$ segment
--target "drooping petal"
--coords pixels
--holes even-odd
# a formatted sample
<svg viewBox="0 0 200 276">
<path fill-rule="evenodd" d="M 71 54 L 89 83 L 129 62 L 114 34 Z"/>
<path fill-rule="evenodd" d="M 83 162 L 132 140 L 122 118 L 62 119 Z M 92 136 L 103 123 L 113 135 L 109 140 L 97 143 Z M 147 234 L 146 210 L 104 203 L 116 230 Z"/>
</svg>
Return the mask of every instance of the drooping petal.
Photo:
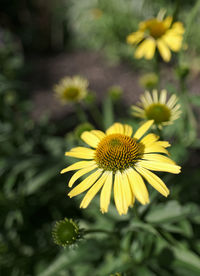
<svg viewBox="0 0 200 276">
<path fill-rule="evenodd" d="M 130 44 L 138 44 L 144 37 L 144 32 L 138 31 L 136 32 L 134 32 L 127 36 L 127 43 Z"/>
<path fill-rule="evenodd" d="M 144 149 L 144 153 L 162 153 L 169 154 L 167 150 L 161 145 L 160 146 L 159 142 L 156 142 L 150 145 L 145 147 Z"/>
<path fill-rule="evenodd" d="M 152 144 L 158 140 L 159 138 L 160 137 L 152 133 L 150 133 L 148 134 L 141 139 L 140 143 L 145 144 L 143 145 L 148 146 Z"/>
<path fill-rule="evenodd" d="M 69 156 L 77 158 L 88 159 L 93 159 L 94 157 L 95 151 L 91 149 L 83 147 L 75 147 L 77 148 L 72 148 L 71 151 L 65 153 L 66 156 Z"/>
<path fill-rule="evenodd" d="M 155 41 L 151 38 L 147 38 L 149 39 L 145 39 L 137 48 L 135 52 L 135 58 L 138 59 L 143 58 L 141 57 L 146 57 L 148 59 L 154 58 L 153 57 L 155 50 L 155 45 L 156 47 Z"/>
<path fill-rule="evenodd" d="M 96 134 L 92 133 L 92 131 L 84 131 L 81 136 L 81 139 L 86 143 L 91 146 L 91 147 L 96 148 L 101 139 L 99 137 L 98 138 Z"/>
<path fill-rule="evenodd" d="M 73 197 L 79 194 L 80 194 L 92 186 L 102 173 L 102 171 L 103 170 L 99 169 L 85 179 L 78 185 L 72 190 L 68 193 L 69 198 L 70 197 Z"/>
<path fill-rule="evenodd" d="M 105 171 L 102 175 L 96 182 L 89 190 L 86 194 L 81 203 L 80 207 L 83 208 L 87 208 L 87 207 L 91 201 L 101 188 L 105 182 L 108 176 L 108 173 L 106 172 Z"/>
<path fill-rule="evenodd" d="M 95 164 L 97 162 L 93 161 L 80 161 L 78 162 L 77 162 L 65 168 L 60 172 L 61 174 L 65 173 L 69 171 L 81 169 L 87 167 L 88 167 Z"/>
<path fill-rule="evenodd" d="M 162 162 L 164 163 L 175 164 L 175 162 L 169 158 L 163 155 L 159 154 L 155 154 L 147 153 L 149 154 L 144 154 L 142 158 L 143 159 L 151 161 Z"/>
<path fill-rule="evenodd" d="M 149 183 L 150 184 L 159 192 L 166 197 L 169 195 L 169 190 L 161 179 L 156 175 L 148 170 L 144 168 L 142 168 L 136 167 L 136 169 Z"/>
<path fill-rule="evenodd" d="M 182 35 L 179 35 L 169 31 L 166 35 L 162 37 L 163 40 L 168 46 L 172 51 L 177 52 L 181 49 L 182 45 L 182 41 L 183 39 Z"/>
<path fill-rule="evenodd" d="M 103 186 L 100 197 L 100 204 L 101 212 L 104 213 L 108 211 L 108 209 L 110 202 L 111 193 L 112 187 L 113 175 L 112 171 L 110 172 L 109 173 L 104 185 Z"/>
<path fill-rule="evenodd" d="M 158 39 L 157 42 L 157 46 L 160 53 L 160 54 L 165 62 L 169 62 L 171 58 L 171 53 L 168 47 L 162 39 Z"/>
<path fill-rule="evenodd" d="M 136 132 L 134 135 L 134 138 L 139 139 L 144 135 L 147 130 L 151 127 L 154 121 L 155 120 L 150 120 L 148 121 L 141 126 Z"/>
<path fill-rule="evenodd" d="M 115 204 L 119 214 L 122 215 L 122 214 L 126 214 L 127 211 L 126 210 L 124 207 L 124 203 L 123 192 L 122 188 L 123 189 L 121 181 L 121 174 L 118 170 L 115 175 L 114 184 L 114 196 Z"/>
<path fill-rule="evenodd" d="M 134 200 L 134 196 L 132 191 L 131 188 L 128 178 L 126 169 L 123 173 L 122 171 L 122 180 L 124 193 L 124 197 L 127 203 L 128 207 L 131 206 L 133 206 Z"/>
<path fill-rule="evenodd" d="M 73 175 L 70 180 L 68 184 L 69 187 L 73 187 L 72 186 L 77 179 L 91 171 L 95 169 L 96 167 L 97 169 L 97 165 L 95 164 L 94 164 L 90 166 L 79 170 L 75 173 Z"/>
<path fill-rule="evenodd" d="M 155 171 L 161 171 L 170 172 L 176 174 L 180 173 L 180 171 L 181 167 L 177 165 L 173 164 L 157 162 L 153 161 L 149 161 L 141 160 L 136 163 L 136 166 L 144 168 Z"/>
<path fill-rule="evenodd" d="M 149 203 L 149 195 L 145 184 L 142 178 L 133 168 L 129 168 L 127 171 L 127 174 L 133 193 L 139 202 L 140 201 L 142 205 Z"/>
</svg>

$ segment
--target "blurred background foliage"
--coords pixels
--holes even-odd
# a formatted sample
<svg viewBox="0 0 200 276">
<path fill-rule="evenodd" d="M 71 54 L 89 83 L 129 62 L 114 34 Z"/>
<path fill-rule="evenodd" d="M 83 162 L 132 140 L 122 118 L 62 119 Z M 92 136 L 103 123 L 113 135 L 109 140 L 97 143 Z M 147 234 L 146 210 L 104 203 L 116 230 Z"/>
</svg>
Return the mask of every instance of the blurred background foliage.
<svg viewBox="0 0 200 276">
<path fill-rule="evenodd" d="M 23 276 L 31 275 L 48 276 L 82 276 L 89 275 L 104 276 L 119 272 L 124 276 L 139 275 L 167 275 L 200 275 L 200 216 L 199 199 L 200 189 L 199 184 L 200 174 L 199 167 L 200 163 L 199 154 L 198 121 L 194 115 L 193 106 L 199 115 L 200 95 L 191 95 L 182 97 L 183 115 L 172 127 L 165 128 L 164 137 L 174 142 L 170 152 L 175 160 L 184 166 L 180 176 L 163 176 L 164 181 L 170 185 L 171 194 L 169 199 L 165 200 L 151 190 L 151 205 L 138 207 L 139 216 L 133 217 L 133 210 L 129 211 L 128 215 L 120 217 L 112 205 L 107 215 L 100 214 L 98 199 L 93 200 L 90 207 L 83 211 L 78 206 L 81 199 L 68 200 L 66 196 L 67 184 L 70 176 L 60 176 L 59 172 L 69 161 L 64 158 L 64 150 L 81 143 L 79 137 L 83 127 L 106 128 L 116 119 L 128 123 L 134 127 L 138 126 L 138 122 L 127 118 L 127 113 L 119 109 L 121 97 L 114 98 L 111 92 L 107 94 L 100 111 L 101 116 L 100 120 L 89 119 L 85 126 L 80 126 L 80 122 L 75 113 L 69 113 L 70 120 L 65 118 L 57 121 L 46 114 L 36 121 L 32 118 L 32 112 L 35 108 L 27 79 L 28 74 L 31 70 L 28 60 L 29 56 L 50 54 L 81 49 L 96 51 L 102 50 L 111 62 L 127 61 L 134 70 L 140 68 L 150 70 L 152 62 L 133 60 L 133 50 L 125 43 L 127 34 L 136 30 L 139 22 L 157 14 L 161 7 L 188 26 L 186 39 L 187 51 L 180 61 L 189 62 L 190 67 L 199 68 L 200 38 L 200 31 L 196 28 L 200 23 L 199 13 L 194 12 L 193 21 L 188 16 L 188 11 L 193 11 L 194 7 L 198 8 L 197 1 L 131 0 L 84 0 L 43 1 L 39 0 L 2 0 L 0 14 L 0 164 L 1 185 L 0 196 L 1 227 L 0 234 L 0 275 Z M 53 224 L 64 217 L 79 219 L 80 227 L 87 229 L 105 228 L 109 233 L 95 233 L 88 235 L 73 248 L 62 249 L 54 244 L 51 233 Z M 172 93 L 177 92 L 177 88 L 169 83 L 167 88 Z M 92 106 L 88 103 L 86 112 Z"/>
</svg>

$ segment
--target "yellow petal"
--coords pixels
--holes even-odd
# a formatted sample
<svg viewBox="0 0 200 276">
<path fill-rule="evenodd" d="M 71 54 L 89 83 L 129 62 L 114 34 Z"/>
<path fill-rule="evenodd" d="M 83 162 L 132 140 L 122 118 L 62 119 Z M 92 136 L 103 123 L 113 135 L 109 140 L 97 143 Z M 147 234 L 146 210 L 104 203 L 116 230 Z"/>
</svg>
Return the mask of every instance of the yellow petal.
<svg viewBox="0 0 200 276">
<path fill-rule="evenodd" d="M 170 98 L 167 103 L 167 105 L 170 109 L 174 107 L 174 106 L 177 102 L 177 97 L 174 93 Z"/>
<path fill-rule="evenodd" d="M 101 140 L 104 138 L 105 138 L 106 134 L 105 136 L 105 133 L 99 130 L 91 130 L 91 133 L 95 135 Z"/>
<path fill-rule="evenodd" d="M 127 36 L 127 43 L 130 44 L 137 44 L 142 40 L 144 36 L 144 32 L 138 31 L 136 32 L 134 32 Z"/>
<path fill-rule="evenodd" d="M 173 18 L 172 16 L 167 16 L 163 21 L 163 23 L 166 29 L 169 29 L 171 25 Z"/>
<path fill-rule="evenodd" d="M 83 192 L 92 186 L 94 183 L 99 177 L 102 173 L 102 171 L 103 170 L 99 169 L 85 179 L 78 185 L 72 190 L 68 193 L 69 198 L 70 197 L 73 197 Z"/>
<path fill-rule="evenodd" d="M 172 146 L 171 145 L 169 142 L 165 141 L 158 141 L 156 144 L 161 146 L 165 148 Z"/>
<path fill-rule="evenodd" d="M 165 33 L 167 34 L 162 37 L 163 40 L 168 46 L 172 51 L 177 52 L 181 49 L 182 45 L 183 36 L 179 35 L 169 32 L 170 33 Z"/>
<path fill-rule="evenodd" d="M 181 166 L 165 163 L 157 162 L 153 161 L 149 161 L 141 160 L 142 161 L 137 161 L 139 162 L 135 165 L 138 167 L 142 167 L 150 170 L 157 171 L 161 171 L 168 172 L 176 174 L 180 173 Z"/>
<path fill-rule="evenodd" d="M 82 147 L 75 147 L 77 148 L 72 148 L 71 151 L 65 153 L 66 156 L 69 156 L 77 158 L 89 159 L 93 159 L 94 157 L 95 151 L 91 149 Z"/>
<path fill-rule="evenodd" d="M 81 203 L 80 207 L 83 208 L 87 208 L 87 207 L 91 201 L 98 192 L 105 182 L 107 177 L 108 177 L 108 173 L 106 172 L 103 173 L 103 174 L 93 186 L 89 190 L 86 194 Z"/>
<path fill-rule="evenodd" d="M 168 47 L 162 39 L 158 39 L 157 42 L 157 46 L 160 53 L 160 54 L 165 62 L 169 62 L 171 58 L 171 53 Z"/>
<path fill-rule="evenodd" d="M 155 88 L 152 93 L 153 95 L 153 100 L 156 104 L 158 101 L 158 92 Z"/>
<path fill-rule="evenodd" d="M 91 165 L 94 165 L 95 163 L 95 161 L 80 161 L 78 162 L 77 162 L 65 168 L 60 172 L 61 174 L 65 173 L 69 171 L 81 169 L 87 167 Z"/>
<path fill-rule="evenodd" d="M 128 207 L 131 206 L 133 206 L 134 200 L 134 196 L 132 191 L 131 188 L 128 178 L 126 169 L 122 174 L 123 192 L 124 190 L 124 199 L 126 200 Z"/>
<path fill-rule="evenodd" d="M 135 52 L 135 58 L 139 59 L 143 57 L 146 57 L 148 59 L 152 59 L 153 55 L 154 57 L 155 47 L 156 45 L 154 40 L 151 38 L 147 38 L 149 39 L 145 39 L 137 48 Z"/>
<path fill-rule="evenodd" d="M 155 53 L 156 45 L 156 43 L 154 39 L 152 39 L 150 40 L 149 38 L 148 47 L 146 50 L 145 56 L 147 60 L 149 60 L 153 58 Z"/>
<path fill-rule="evenodd" d="M 159 139 L 159 136 L 156 135 L 152 133 L 147 134 L 145 137 L 143 137 L 140 142 L 140 143 L 145 144 L 143 145 L 148 146 L 155 142 Z"/>
<path fill-rule="evenodd" d="M 142 158 L 146 160 L 160 162 L 164 163 L 175 164 L 175 162 L 169 158 L 163 155 L 159 154 L 155 154 L 147 153 L 149 154 L 144 154 Z"/>
<path fill-rule="evenodd" d="M 146 122 L 136 131 L 135 135 L 134 133 L 134 138 L 139 139 L 145 134 L 152 125 L 154 121 L 155 120 L 150 120 Z"/>
<path fill-rule="evenodd" d="M 130 137 L 131 137 L 133 130 L 131 126 L 126 124 L 124 126 L 124 135 L 126 135 Z"/>
<path fill-rule="evenodd" d="M 131 185 L 132 191 L 135 196 L 139 202 L 144 205 L 145 204 L 149 203 L 149 195 L 145 184 L 142 178 L 133 168 L 129 168 L 127 171 L 127 173 L 130 185 Z"/>
<path fill-rule="evenodd" d="M 88 132 L 90 131 L 86 131 L 82 133 L 81 138 L 84 142 L 91 146 L 91 147 L 96 148 L 97 146 L 100 141 L 100 139 L 93 133 L 91 132 L 93 131 Z"/>
<path fill-rule="evenodd" d="M 144 95 L 145 95 L 146 100 L 148 104 L 149 105 L 153 103 L 153 100 L 149 91 L 145 91 Z"/>
<path fill-rule="evenodd" d="M 169 154 L 167 150 L 161 145 L 160 146 L 159 142 L 156 142 L 150 145 L 145 147 L 144 149 L 144 153 L 162 153 Z"/>
<path fill-rule="evenodd" d="M 108 135 L 117 133 L 120 134 L 124 134 L 124 128 L 122 124 L 120 123 L 114 123 L 111 127 L 107 129 L 106 134 L 108 134 Z"/>
<path fill-rule="evenodd" d="M 160 103 L 165 104 L 166 102 L 167 96 L 167 92 L 164 88 L 163 90 L 162 88 L 160 96 L 160 101 L 159 99 Z"/>
<path fill-rule="evenodd" d="M 101 212 L 104 213 L 108 211 L 108 206 L 109 208 L 111 194 L 112 186 L 113 175 L 112 171 L 110 172 L 109 173 L 104 185 L 103 186 L 100 197 L 100 204 Z"/>
<path fill-rule="evenodd" d="M 96 167 L 97 169 L 97 165 L 95 164 L 93 165 L 92 165 L 88 167 L 81 169 L 75 173 L 74 174 L 71 178 L 68 184 L 69 187 L 73 187 L 72 186 L 77 179 L 89 172 L 95 169 Z"/>
<path fill-rule="evenodd" d="M 186 31 L 185 30 L 182 23 L 180 22 L 175 22 L 172 26 L 172 28 L 170 28 L 178 34 L 182 34 Z"/>
<path fill-rule="evenodd" d="M 127 210 L 124 207 L 124 203 L 123 192 L 122 188 L 123 189 L 121 181 L 121 174 L 118 170 L 115 175 L 114 186 L 114 196 L 115 204 L 119 214 L 122 215 L 122 214 L 126 214 Z"/>
<path fill-rule="evenodd" d="M 153 173 L 148 170 L 147 170 L 143 168 L 138 168 L 138 167 L 136 168 L 137 170 L 149 183 L 151 185 L 159 192 L 166 197 L 169 195 L 169 191 L 168 189 L 162 180 L 157 176 Z"/>
</svg>

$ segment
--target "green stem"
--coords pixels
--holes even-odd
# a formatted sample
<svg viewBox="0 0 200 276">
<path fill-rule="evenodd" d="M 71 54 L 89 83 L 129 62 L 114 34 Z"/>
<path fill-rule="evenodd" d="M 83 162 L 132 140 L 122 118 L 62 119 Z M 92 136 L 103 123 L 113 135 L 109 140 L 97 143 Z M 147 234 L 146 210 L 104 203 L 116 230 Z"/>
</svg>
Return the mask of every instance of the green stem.
<svg viewBox="0 0 200 276">
<path fill-rule="evenodd" d="M 158 77 L 158 85 L 157 85 L 159 89 L 160 83 L 160 63 L 158 50 L 156 50 L 155 55 L 154 70 L 155 74 L 156 73 Z"/>
<path fill-rule="evenodd" d="M 112 234 L 116 235 L 116 232 L 106 230 L 102 229 L 89 229 L 91 230 L 86 230 L 84 231 L 84 235 L 95 233 L 102 233 L 112 235 L 114 235 Z"/>
<path fill-rule="evenodd" d="M 87 116 L 83 108 L 80 103 L 76 103 L 75 105 L 76 109 L 76 112 L 77 116 L 81 123 L 83 123 L 87 122 Z"/>
</svg>

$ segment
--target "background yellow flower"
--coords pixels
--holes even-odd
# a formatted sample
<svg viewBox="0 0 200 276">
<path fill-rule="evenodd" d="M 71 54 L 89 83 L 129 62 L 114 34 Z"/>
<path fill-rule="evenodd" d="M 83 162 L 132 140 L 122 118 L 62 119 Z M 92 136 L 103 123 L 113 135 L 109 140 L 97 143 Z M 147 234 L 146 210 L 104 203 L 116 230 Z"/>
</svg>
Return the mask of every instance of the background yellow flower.
<svg viewBox="0 0 200 276">
<path fill-rule="evenodd" d="M 60 99 L 62 103 L 73 102 L 78 102 L 85 98 L 88 92 L 87 89 L 89 84 L 87 79 L 84 78 L 79 76 L 76 76 L 72 77 L 66 77 L 60 80 L 60 81 L 56 86 L 55 84 L 54 90 L 56 94 L 56 96 Z"/>
<path fill-rule="evenodd" d="M 181 113 L 180 107 L 182 107 L 177 103 L 178 99 L 176 95 L 174 94 L 170 97 L 168 101 L 167 100 L 167 91 L 163 89 L 159 95 L 157 90 L 153 90 L 152 94 L 148 91 L 147 91 L 140 97 L 140 101 L 138 105 L 134 105 L 131 107 L 132 111 L 132 115 L 148 120 L 153 119 L 154 123 L 157 127 L 162 128 L 163 126 L 172 124 L 175 120 L 179 118 Z"/>
<path fill-rule="evenodd" d="M 127 43 L 134 45 L 138 45 L 138 46 L 135 52 L 135 56 L 138 60 L 143 57 L 147 59 L 152 59 L 154 56 L 157 48 L 159 52 L 164 61 L 167 62 L 171 60 L 171 54 L 170 50 L 177 52 L 181 49 L 184 31 L 184 28 L 181 22 L 172 23 L 173 19 L 170 15 L 164 19 L 160 19 L 159 17 L 150 19 L 140 23 L 138 31 L 134 32 L 127 37 Z"/>
</svg>

